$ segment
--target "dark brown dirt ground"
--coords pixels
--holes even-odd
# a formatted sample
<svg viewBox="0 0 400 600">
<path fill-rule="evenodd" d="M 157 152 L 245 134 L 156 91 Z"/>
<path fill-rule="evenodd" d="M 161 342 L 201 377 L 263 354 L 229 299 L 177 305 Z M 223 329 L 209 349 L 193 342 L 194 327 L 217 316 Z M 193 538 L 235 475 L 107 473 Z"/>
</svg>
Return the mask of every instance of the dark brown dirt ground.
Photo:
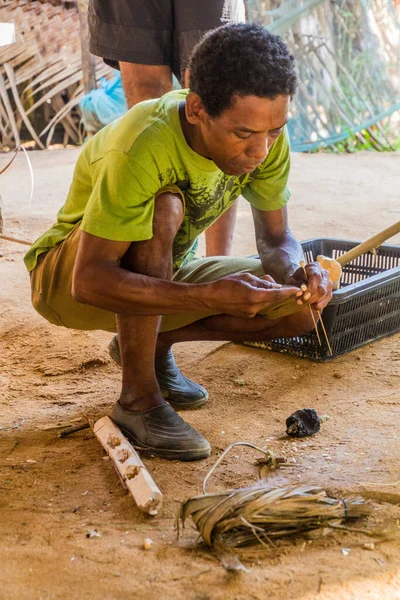
<svg viewBox="0 0 400 600">
<path fill-rule="evenodd" d="M 211 396 L 208 406 L 184 416 L 208 437 L 214 450 L 210 459 L 187 465 L 146 458 L 145 462 L 166 497 L 162 513 L 154 519 L 141 515 L 121 486 L 111 464 L 90 431 L 59 440 L 57 425 L 73 423 L 85 414 L 95 418 L 109 412 L 118 395 L 119 371 L 106 354 L 110 334 L 77 332 L 50 326 L 30 307 L 28 278 L 22 263 L 24 247 L 0 241 L 0 600 L 124 600 L 129 599 L 256 600 L 393 600 L 400 599 L 399 541 L 377 543 L 373 551 L 362 548 L 369 539 L 360 534 L 338 532 L 313 540 L 303 538 L 279 543 L 277 549 L 249 549 L 238 552 L 250 572 L 230 576 L 206 548 L 196 544 L 196 534 L 189 526 L 177 542 L 173 522 L 180 501 L 200 492 L 203 478 L 221 451 L 233 441 L 244 440 L 268 447 L 287 458 L 293 466 L 275 474 L 274 481 L 315 483 L 337 492 L 370 490 L 375 510 L 362 527 L 398 528 L 400 516 L 399 446 L 398 417 L 400 352 L 398 335 L 365 347 L 324 365 L 238 345 L 201 343 L 177 347 L 176 357 L 185 374 L 206 385 Z M 299 239 L 322 236 L 361 240 L 399 219 L 399 155 L 364 154 L 348 156 L 302 155 L 293 156 L 291 224 Z M 68 149 L 32 154 L 36 183 L 33 205 L 28 208 L 29 184 L 27 167 L 21 155 L 0 181 L 8 234 L 32 240 L 50 225 L 65 196 L 78 150 Z M 210 484 L 216 489 L 243 485 L 257 480 L 256 453 L 238 448 L 226 459 Z M 307 405 L 329 416 L 318 436 L 294 442 L 284 437 L 285 419 L 291 412 Z M 249 208 L 241 204 L 235 242 L 235 254 L 255 252 Z M 154 542 L 150 550 L 143 550 L 143 539 L 149 537 Z M 102 537 L 86 538 L 86 533 L 96 528 Z M 0 154 L 0 169 L 9 157 Z"/>
</svg>

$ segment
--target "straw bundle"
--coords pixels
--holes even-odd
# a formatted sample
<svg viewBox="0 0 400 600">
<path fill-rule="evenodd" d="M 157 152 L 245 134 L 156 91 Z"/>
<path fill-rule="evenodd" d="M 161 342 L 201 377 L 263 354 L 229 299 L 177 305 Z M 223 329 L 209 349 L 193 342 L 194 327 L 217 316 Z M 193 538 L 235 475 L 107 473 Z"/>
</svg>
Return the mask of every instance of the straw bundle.
<svg viewBox="0 0 400 600">
<path fill-rule="evenodd" d="M 267 462 L 275 469 L 280 461 L 268 449 L 263 449 L 248 442 L 235 442 L 226 449 L 211 468 L 203 482 L 203 495 L 190 498 L 182 503 L 177 518 L 178 535 L 190 516 L 206 544 L 215 548 L 231 548 L 259 543 L 264 545 L 273 544 L 272 539 L 301 533 L 329 526 L 337 526 L 339 521 L 363 517 L 370 513 L 370 508 L 361 497 L 357 496 L 341 499 L 329 497 L 323 489 L 312 485 L 288 485 L 279 487 L 268 484 L 264 479 L 256 484 L 248 487 L 215 493 L 206 493 L 207 482 L 217 467 L 233 447 L 246 446 L 257 450 L 264 454 Z"/>
<path fill-rule="evenodd" d="M 78 8 L 70 3 L 68 8 L 45 2 L 18 0 L 0 0 L 0 22 L 11 22 L 15 24 L 16 32 L 16 43 L 1 48 L 0 75 L 0 147 L 13 147 L 21 145 L 21 137 L 34 140 L 39 148 L 48 147 L 52 141 L 56 127 L 59 123 L 64 130 L 64 143 L 71 142 L 78 143 L 81 138 L 79 127 L 80 115 L 77 111 L 77 106 L 83 94 L 81 48 Z M 101 59 L 96 59 L 96 76 L 97 80 L 106 75 L 111 75 L 112 69 L 104 64 Z"/>
<path fill-rule="evenodd" d="M 192 518 L 205 543 L 211 546 L 222 544 L 225 548 L 230 548 L 260 543 L 262 544 L 271 543 L 271 539 L 300 533 L 324 527 L 344 519 L 352 519 L 365 516 L 370 513 L 370 508 L 360 496 L 341 499 L 329 497 L 324 490 L 314 486 L 304 485 L 273 487 L 262 482 L 256 486 L 194 497 L 181 504 L 179 520 L 183 527 L 188 517 Z"/>
</svg>

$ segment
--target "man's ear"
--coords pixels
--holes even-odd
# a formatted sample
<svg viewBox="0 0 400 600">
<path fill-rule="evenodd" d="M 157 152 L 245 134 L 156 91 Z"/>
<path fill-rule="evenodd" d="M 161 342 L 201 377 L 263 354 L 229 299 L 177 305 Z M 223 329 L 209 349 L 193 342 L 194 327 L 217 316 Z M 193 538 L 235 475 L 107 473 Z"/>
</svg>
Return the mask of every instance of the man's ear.
<svg viewBox="0 0 400 600">
<path fill-rule="evenodd" d="M 186 104 L 185 108 L 187 121 L 192 125 L 196 125 L 201 122 L 205 122 L 208 118 L 207 113 L 201 99 L 199 95 L 191 91 L 186 98 Z"/>
</svg>

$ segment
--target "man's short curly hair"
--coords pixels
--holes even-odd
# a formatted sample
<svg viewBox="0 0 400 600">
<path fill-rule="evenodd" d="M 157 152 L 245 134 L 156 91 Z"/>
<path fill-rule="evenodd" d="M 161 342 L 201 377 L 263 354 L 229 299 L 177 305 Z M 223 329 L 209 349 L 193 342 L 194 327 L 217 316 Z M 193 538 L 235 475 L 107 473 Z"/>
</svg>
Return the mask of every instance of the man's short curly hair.
<svg viewBox="0 0 400 600">
<path fill-rule="evenodd" d="M 264 27 L 247 24 L 234 24 L 220 27 L 207 33 L 194 49 L 190 62 L 190 90 L 199 95 L 208 114 L 212 117 L 219 117 L 224 110 L 230 107 L 234 96 L 254 96 L 273 99 L 280 95 L 293 96 L 296 90 L 297 82 L 293 57 L 280 37 L 269 32 Z"/>
</svg>

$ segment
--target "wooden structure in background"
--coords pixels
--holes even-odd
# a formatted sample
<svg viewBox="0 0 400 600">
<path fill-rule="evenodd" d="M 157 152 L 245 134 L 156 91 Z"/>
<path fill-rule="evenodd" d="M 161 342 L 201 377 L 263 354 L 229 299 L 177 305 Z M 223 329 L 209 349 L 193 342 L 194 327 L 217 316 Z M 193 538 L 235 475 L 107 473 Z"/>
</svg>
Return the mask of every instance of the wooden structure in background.
<svg viewBox="0 0 400 600">
<path fill-rule="evenodd" d="M 85 135 L 80 126 L 80 114 L 77 107 L 82 96 L 95 87 L 101 77 L 112 75 L 113 70 L 100 59 L 88 54 L 87 33 L 79 24 L 81 19 L 86 20 L 86 0 L 79 0 L 82 5 L 81 14 L 76 3 L 61 3 L 20 0 L 4 0 L 0 5 L 0 22 L 14 22 L 16 29 L 16 43 L 1 48 L 0 81 L 0 148 L 11 149 L 21 144 L 21 137 L 34 140 L 39 148 L 48 147 L 54 140 L 55 131 L 63 131 L 63 143 L 80 143 Z M 82 66 L 82 46 L 84 57 L 84 70 Z"/>
</svg>

